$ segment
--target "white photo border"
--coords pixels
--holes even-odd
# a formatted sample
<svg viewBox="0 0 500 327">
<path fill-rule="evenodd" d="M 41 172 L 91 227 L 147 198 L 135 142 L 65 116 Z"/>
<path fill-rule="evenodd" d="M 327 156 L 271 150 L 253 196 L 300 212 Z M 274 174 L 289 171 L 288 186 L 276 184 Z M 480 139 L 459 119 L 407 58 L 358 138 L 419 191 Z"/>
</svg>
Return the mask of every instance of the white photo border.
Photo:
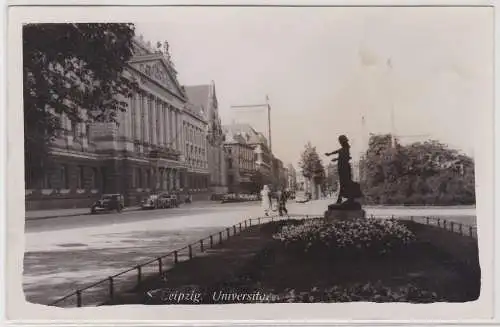
<svg viewBox="0 0 500 327">
<path fill-rule="evenodd" d="M 22 115 L 22 86 L 21 73 L 22 65 L 20 24 L 24 22 L 75 21 L 130 21 L 132 17 L 155 11 L 154 6 L 165 5 L 303 5 L 354 6 L 485 6 L 496 5 L 496 1 L 343 1 L 324 0 L 304 1 L 291 0 L 255 1 L 193 1 L 189 0 L 179 1 L 152 0 L 136 1 L 112 0 L 48 1 L 10 0 L 5 15 L 7 19 L 5 35 L 2 66 L 6 68 L 2 81 L 5 85 L 0 94 L 0 98 L 5 100 L 5 109 L 2 113 L 0 128 L 6 131 L 5 145 L 6 165 L 1 171 L 7 182 L 4 192 L 5 196 L 4 236 L 6 241 L 2 245 L 2 253 L 5 259 L 5 318 L 12 325 L 115 325 L 119 326 L 214 325 L 274 325 L 300 325 L 317 326 L 340 325 L 386 326 L 393 325 L 494 325 L 500 323 L 498 316 L 500 287 L 494 279 L 493 271 L 498 274 L 500 266 L 493 254 L 498 249 L 500 243 L 493 235 L 499 235 L 499 224 L 494 222 L 478 224 L 478 232 L 482 273 L 482 287 L 481 298 L 476 302 L 460 304 L 437 303 L 428 305 L 351 303 L 347 304 L 268 304 L 205 306 L 150 306 L 124 306 L 93 308 L 63 309 L 26 303 L 22 291 L 22 261 L 24 250 L 24 183 L 20 183 L 23 179 L 23 138 L 18 135 L 23 130 Z M 477 212 L 477 216 L 494 216 L 494 199 L 500 178 L 492 172 L 498 167 L 498 141 L 493 143 L 493 137 L 498 140 L 498 114 L 493 116 L 493 107 L 490 113 L 484 113 L 481 121 L 488 122 L 495 127 L 484 124 L 476 146 Z M 494 15 L 495 23 L 495 53 L 499 54 L 498 47 L 498 15 Z M 498 83 L 494 82 L 495 96 L 500 91 Z M 360 311 L 365 311 L 360 320 L 352 320 L 352 316 L 361 316 Z M 500 75 L 495 61 L 495 78 Z M 335 315 L 342 315 L 342 319 L 335 319 Z M 75 7 L 84 5 L 100 7 Z M 477 320 L 479 312 L 483 318 Z"/>
</svg>

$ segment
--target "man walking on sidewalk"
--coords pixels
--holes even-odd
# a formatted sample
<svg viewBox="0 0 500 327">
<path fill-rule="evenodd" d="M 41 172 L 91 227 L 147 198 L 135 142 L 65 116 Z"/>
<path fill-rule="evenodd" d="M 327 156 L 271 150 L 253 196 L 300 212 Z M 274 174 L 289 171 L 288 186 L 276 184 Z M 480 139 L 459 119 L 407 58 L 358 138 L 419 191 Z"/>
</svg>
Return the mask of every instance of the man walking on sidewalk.
<svg viewBox="0 0 500 327">
<path fill-rule="evenodd" d="M 283 212 L 284 213 L 288 216 L 288 212 L 286 206 L 286 204 L 288 196 L 287 192 L 281 188 L 277 193 L 277 197 L 278 205 L 279 216 L 283 216 Z"/>
</svg>

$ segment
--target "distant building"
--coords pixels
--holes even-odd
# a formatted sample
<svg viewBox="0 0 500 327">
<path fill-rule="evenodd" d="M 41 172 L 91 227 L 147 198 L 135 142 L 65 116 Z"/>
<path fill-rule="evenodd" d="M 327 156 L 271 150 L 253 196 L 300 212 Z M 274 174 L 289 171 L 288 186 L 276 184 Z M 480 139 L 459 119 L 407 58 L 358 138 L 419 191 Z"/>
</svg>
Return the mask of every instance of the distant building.
<svg viewBox="0 0 500 327">
<path fill-rule="evenodd" d="M 210 83 L 212 84 L 188 86 L 184 86 L 190 102 L 202 109 L 205 121 L 207 122 L 207 159 L 210 178 L 209 184 L 211 192 L 215 194 L 223 194 L 227 192 L 227 183 L 226 178 L 227 174 L 225 165 L 224 148 L 224 134 L 218 110 L 218 102 L 215 89 L 215 82 Z"/>
<path fill-rule="evenodd" d="M 273 157 L 273 171 L 274 179 L 273 183 L 275 187 L 287 187 L 287 176 L 286 169 L 283 164 L 283 162 L 279 159 L 275 157 Z"/>
<path fill-rule="evenodd" d="M 287 168 L 287 186 L 291 191 L 295 191 L 297 188 L 297 173 L 295 169 L 292 164 L 289 164 Z"/>
<path fill-rule="evenodd" d="M 307 180 L 303 175 L 301 171 L 299 171 L 296 176 L 296 178 L 297 182 L 296 187 L 298 191 L 306 191 L 308 186 L 307 184 Z"/>
<path fill-rule="evenodd" d="M 249 124 L 233 124 L 223 126 L 223 129 L 226 134 L 237 135 L 241 135 L 247 143 L 253 148 L 255 165 L 257 170 L 262 174 L 264 184 L 273 184 L 274 179 L 271 173 L 272 172 L 273 156 L 268 146 L 267 140 L 263 134 L 256 131 Z"/>
<path fill-rule="evenodd" d="M 185 177 L 185 185 L 195 199 L 209 199 L 208 191 L 209 185 L 209 174 L 207 156 L 207 124 L 202 109 L 195 105 L 187 104 L 184 111 L 182 126 L 183 130 L 184 150 L 184 158 L 186 170 Z"/>
<path fill-rule="evenodd" d="M 248 143 L 248 139 L 244 136 L 238 133 L 233 133 L 229 131 L 225 134 L 224 150 L 226 154 L 227 179 L 228 185 L 228 192 L 233 193 L 253 193 L 255 187 L 253 179 L 252 179 L 256 172 L 256 167 L 254 155 L 254 146 Z"/>
</svg>

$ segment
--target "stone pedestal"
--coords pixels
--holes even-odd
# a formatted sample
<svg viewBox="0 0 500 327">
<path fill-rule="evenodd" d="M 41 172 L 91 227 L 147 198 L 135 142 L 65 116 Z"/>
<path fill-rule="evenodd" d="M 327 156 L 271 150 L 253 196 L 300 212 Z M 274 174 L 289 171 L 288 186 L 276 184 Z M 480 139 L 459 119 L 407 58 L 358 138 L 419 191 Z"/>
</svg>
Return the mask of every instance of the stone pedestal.
<svg viewBox="0 0 500 327">
<path fill-rule="evenodd" d="M 353 219 L 366 218 L 366 212 L 362 208 L 360 204 L 356 202 L 345 202 L 341 204 L 333 204 L 328 206 L 328 210 L 324 214 L 324 218 L 330 220 L 348 220 Z"/>
</svg>

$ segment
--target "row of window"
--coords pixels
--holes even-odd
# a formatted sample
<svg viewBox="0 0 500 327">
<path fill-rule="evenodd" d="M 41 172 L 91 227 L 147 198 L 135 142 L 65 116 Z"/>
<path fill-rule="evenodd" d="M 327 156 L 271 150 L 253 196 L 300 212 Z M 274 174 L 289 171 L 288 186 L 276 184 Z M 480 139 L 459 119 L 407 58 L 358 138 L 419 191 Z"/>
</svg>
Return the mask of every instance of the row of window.
<svg viewBox="0 0 500 327">
<path fill-rule="evenodd" d="M 208 176 L 204 176 L 188 175 L 188 187 L 192 189 L 205 189 L 209 187 L 209 180 Z"/>
<path fill-rule="evenodd" d="M 203 148 L 207 147 L 206 146 L 206 139 L 203 130 L 193 125 L 188 122 L 184 122 L 184 131 L 186 139 L 186 141 L 193 143 Z"/>
<path fill-rule="evenodd" d="M 106 190 L 106 167 L 101 167 L 72 166 L 63 164 L 54 169 L 46 172 L 41 180 L 33 183 L 27 175 L 27 189 L 34 189 L 38 188 L 47 189 L 95 189 Z M 154 170 L 141 168 L 136 168 L 132 170 L 132 188 L 154 188 L 153 182 Z M 170 189 L 179 187 L 184 189 L 184 176 L 180 175 L 178 179 L 176 174 L 164 170 L 159 172 L 159 183 L 162 189 Z M 193 188 L 207 188 L 209 182 L 207 176 L 196 176 L 188 175 L 188 187 Z"/>
<path fill-rule="evenodd" d="M 43 178 L 37 181 L 33 180 L 28 176 L 27 177 L 26 185 L 28 189 L 36 188 L 49 189 L 83 189 L 87 188 L 96 189 L 100 187 L 99 180 L 104 182 L 105 170 L 104 168 L 89 167 L 81 166 L 59 165 L 58 167 L 44 173 Z M 71 169 L 75 169 L 73 173 L 71 173 Z"/>
</svg>

